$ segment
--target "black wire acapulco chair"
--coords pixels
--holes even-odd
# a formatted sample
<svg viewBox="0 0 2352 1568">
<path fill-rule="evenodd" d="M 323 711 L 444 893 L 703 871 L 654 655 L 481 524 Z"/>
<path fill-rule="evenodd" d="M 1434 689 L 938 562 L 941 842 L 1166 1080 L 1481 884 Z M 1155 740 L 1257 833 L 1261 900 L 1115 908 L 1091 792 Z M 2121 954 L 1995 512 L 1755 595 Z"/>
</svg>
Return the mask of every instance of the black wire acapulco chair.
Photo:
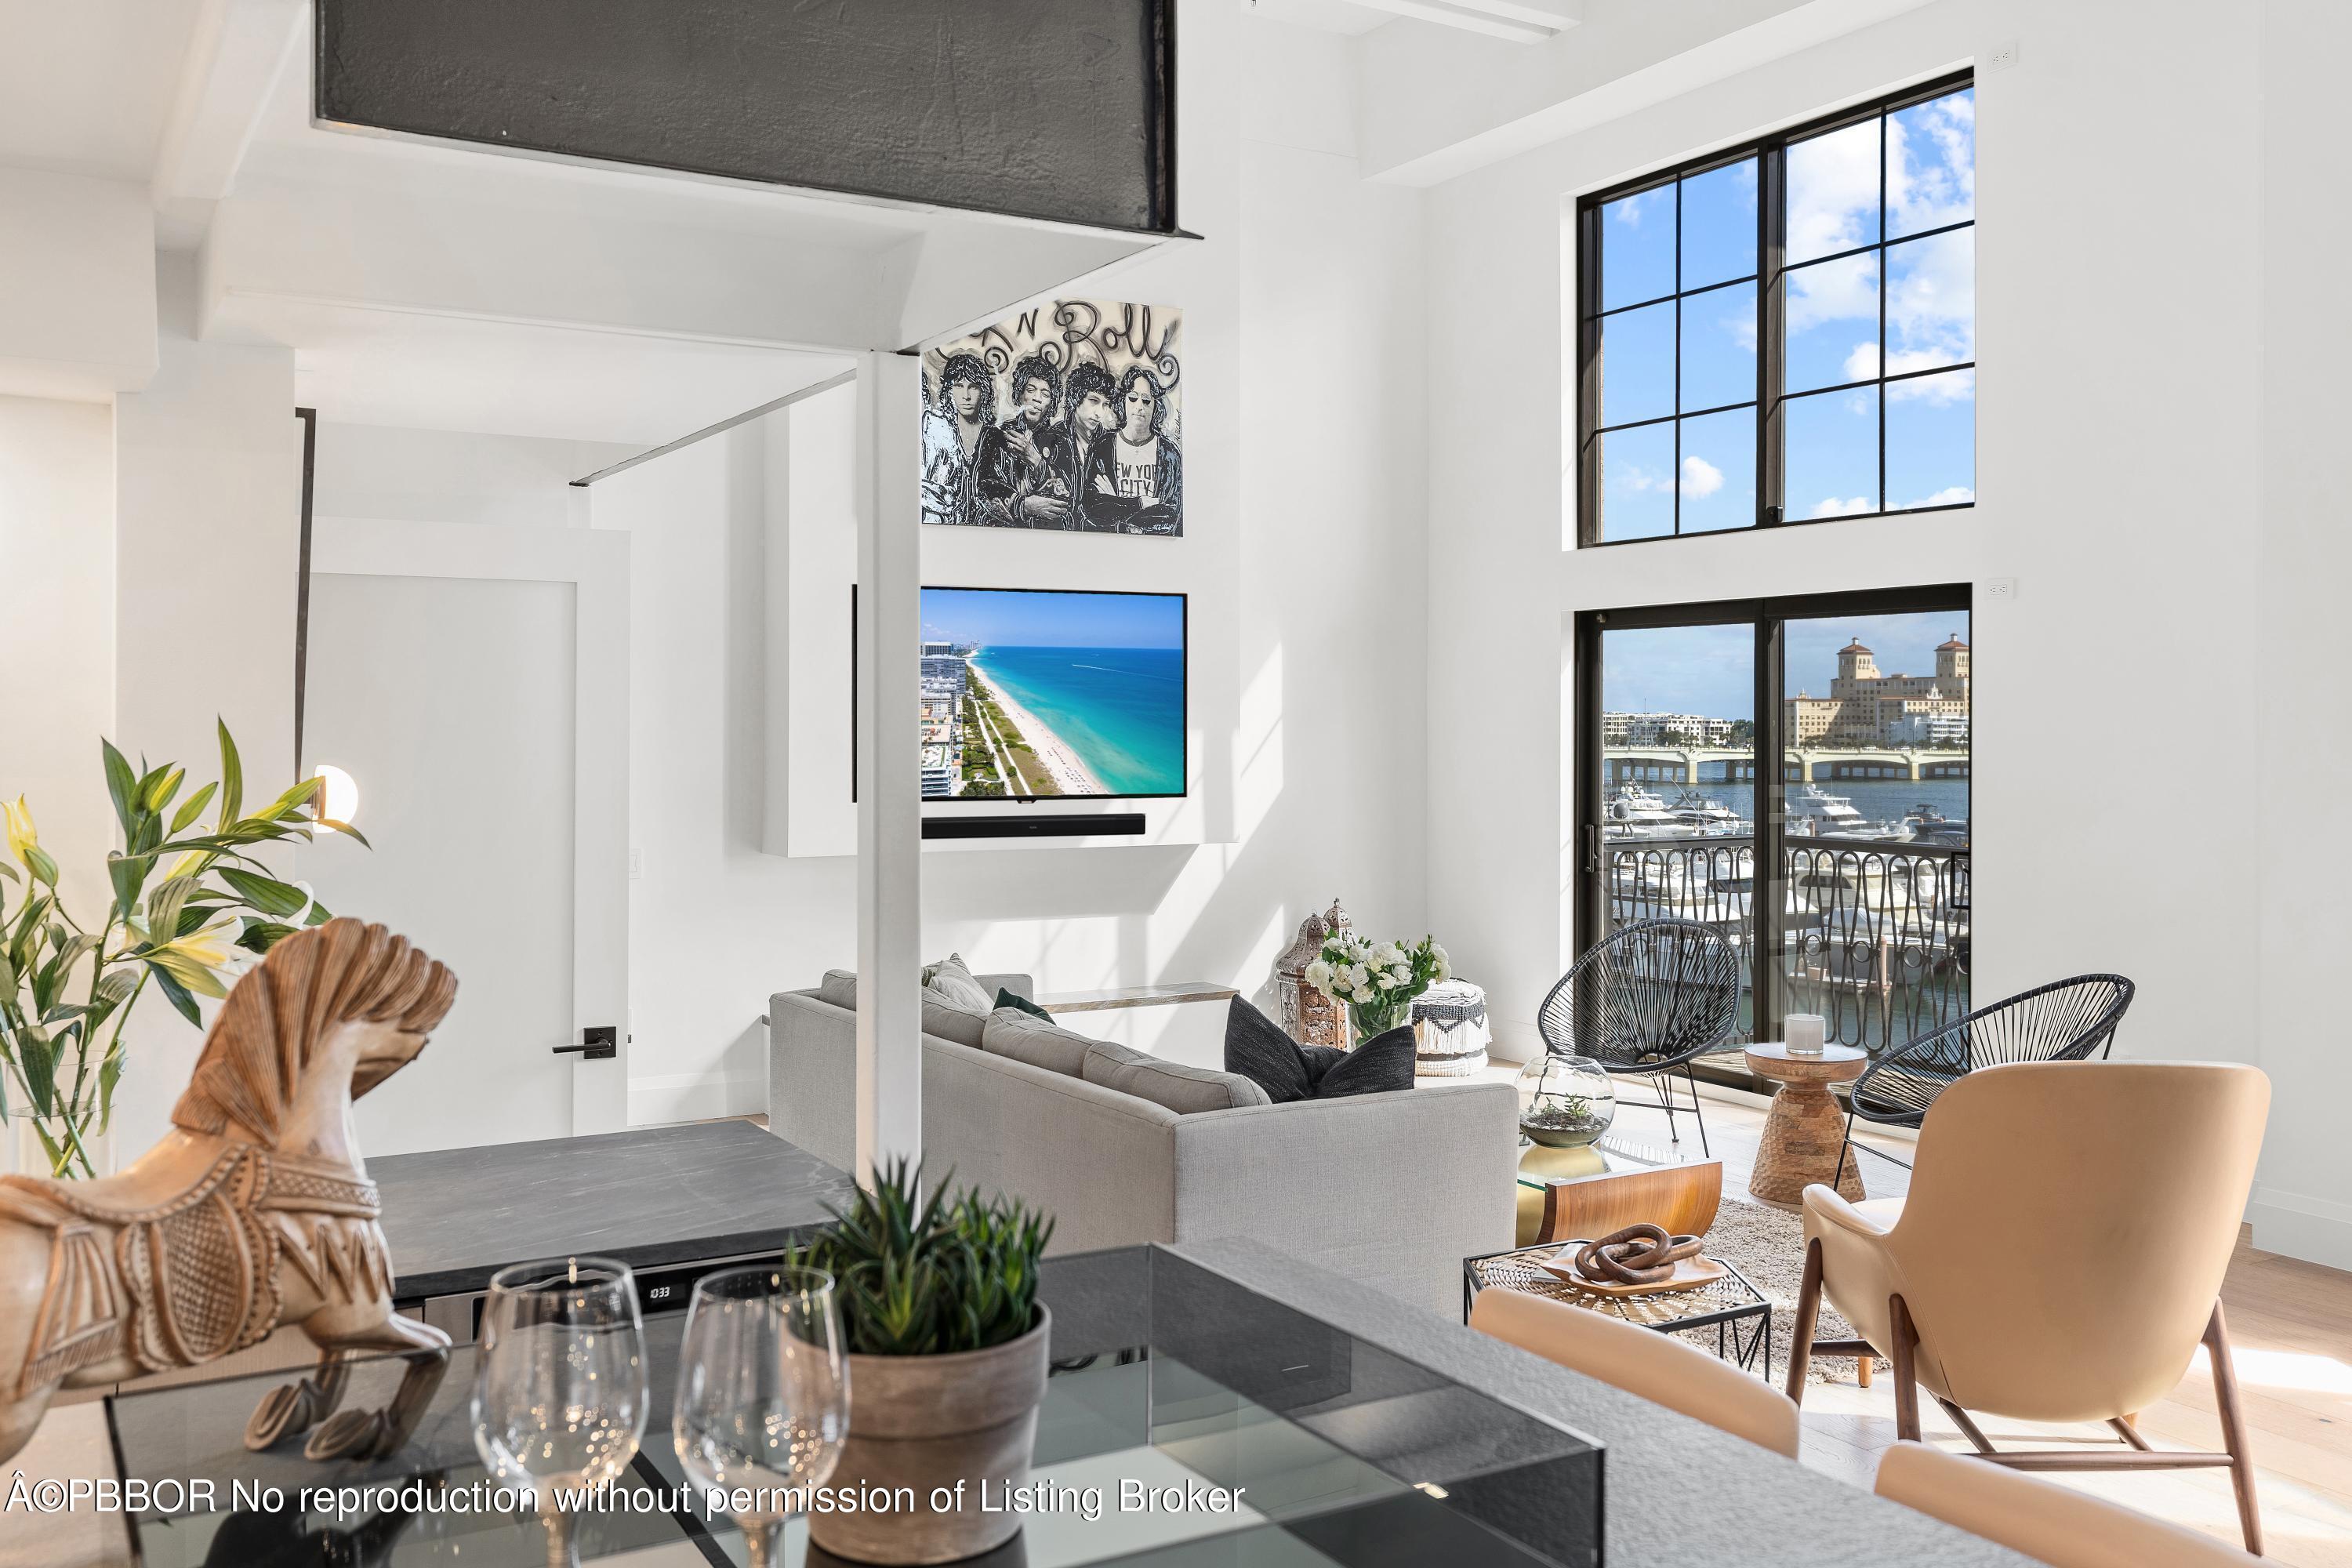
<svg viewBox="0 0 2352 1568">
<path fill-rule="evenodd" d="M 1704 1151 L 1710 1153 L 1690 1063 L 1695 1058 L 1723 1047 L 1737 1033 L 1743 961 L 1731 941 L 1707 925 L 1685 920 L 1658 919 L 1621 927 L 1584 953 L 1548 994 L 1538 1012 L 1538 1029 L 1549 1052 L 1591 1057 L 1612 1075 L 1648 1077 L 1660 1096 L 1655 1102 L 1620 1101 L 1666 1111 L 1672 1141 L 1678 1142 L 1669 1074 L 1679 1068 L 1686 1079 Z"/>
<path fill-rule="evenodd" d="M 1939 1093 L 1973 1068 L 2011 1063 L 2079 1060 L 2110 1050 L 2114 1033 L 2135 995 L 2135 984 L 2119 974 L 2094 973 L 2053 982 L 1986 1006 L 1883 1055 L 1852 1086 L 1845 1137 L 1832 1181 L 1842 1180 L 1848 1149 L 1910 1168 L 1909 1162 L 1853 1142 L 1854 1121 L 1917 1129 Z"/>
</svg>

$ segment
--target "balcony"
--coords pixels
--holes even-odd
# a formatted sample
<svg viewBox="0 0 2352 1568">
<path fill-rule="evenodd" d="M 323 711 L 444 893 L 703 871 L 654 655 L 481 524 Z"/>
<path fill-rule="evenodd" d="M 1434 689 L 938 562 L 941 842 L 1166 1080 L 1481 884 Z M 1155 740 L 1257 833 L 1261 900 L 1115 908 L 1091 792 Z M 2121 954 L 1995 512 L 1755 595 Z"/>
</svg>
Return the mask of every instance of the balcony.
<svg viewBox="0 0 2352 1568">
<path fill-rule="evenodd" d="M 1785 846 L 1778 888 L 1783 900 L 1783 943 L 1778 961 L 1787 1011 L 1821 1013 L 1830 1040 L 1878 1053 L 1963 1016 L 1969 1006 L 1970 852 L 1967 847 L 1819 837 Z M 1604 846 L 1605 887 L 1611 927 L 1659 917 L 1698 921 L 1723 933 L 1751 959 L 1743 993 L 1741 1041 L 1779 1036 L 1769 1019 L 1759 1037 L 1755 1019 L 1755 847 L 1750 836 L 1697 836 L 1612 842 Z M 1716 1063 L 1743 1083 L 1748 1077 L 1732 1058 Z"/>
</svg>

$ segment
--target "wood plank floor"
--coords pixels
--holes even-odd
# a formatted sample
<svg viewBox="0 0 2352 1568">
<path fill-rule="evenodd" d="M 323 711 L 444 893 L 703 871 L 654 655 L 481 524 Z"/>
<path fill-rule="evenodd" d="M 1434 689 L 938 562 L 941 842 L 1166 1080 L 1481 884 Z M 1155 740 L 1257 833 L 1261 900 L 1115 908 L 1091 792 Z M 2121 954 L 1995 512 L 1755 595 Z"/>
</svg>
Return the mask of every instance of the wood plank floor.
<svg viewBox="0 0 2352 1568">
<path fill-rule="evenodd" d="M 2259 1472 L 2258 1491 L 2270 1559 L 2298 1568 L 2352 1568 L 2352 1274 L 2257 1250 L 2242 1240 L 2222 1291 Z M 1892 1382 L 1882 1375 L 1868 1391 L 1848 1381 L 1810 1386 L 1804 1401 L 1802 1459 L 1811 1467 L 1863 1487 L 1870 1486 L 1880 1454 L 1895 1440 Z M 2062 1474 L 2046 1478 L 2238 1543 L 2239 1532 L 2231 1490 L 2224 1470 L 2182 1470 L 2139 1474 Z M 2210 1372 L 2202 1350 L 2173 1394 L 2143 1414 L 2142 1429 L 2158 1447 L 2219 1448 L 2221 1444 Z M 1706 1119 L 1712 1152 L 1725 1158 L 1725 1190 L 1744 1193 L 1764 1114 L 1759 1109 L 1709 1100 Z M 1982 1420 L 1995 1446 L 2116 1445 L 2106 1428 Z M 1628 1108 L 1620 1113 L 1619 1129 L 1644 1142 L 1664 1142 L 1666 1123 L 1659 1111 Z M 1968 1445 L 1932 1401 L 1923 1401 L 1923 1434 L 1940 1446 L 1964 1450 Z M 1902 1191 L 1908 1173 L 1885 1161 L 1868 1160 L 1863 1169 L 1874 1197 Z M 1909 1148 L 1889 1142 L 1885 1145 L 1908 1158 Z"/>
</svg>

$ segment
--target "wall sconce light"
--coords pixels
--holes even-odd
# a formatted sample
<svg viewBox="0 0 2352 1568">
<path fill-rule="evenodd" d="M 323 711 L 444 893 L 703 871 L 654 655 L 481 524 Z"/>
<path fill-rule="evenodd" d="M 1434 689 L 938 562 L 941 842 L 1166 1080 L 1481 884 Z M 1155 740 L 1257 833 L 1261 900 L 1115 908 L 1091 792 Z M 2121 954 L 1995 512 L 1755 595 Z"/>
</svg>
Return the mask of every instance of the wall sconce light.
<svg viewBox="0 0 2352 1568">
<path fill-rule="evenodd" d="M 322 782 L 311 803 L 312 816 L 322 824 L 329 822 L 352 822 L 355 817 L 360 803 L 359 790 L 355 781 L 346 770 L 333 764 L 322 763 L 314 768 L 313 776 Z M 323 831 L 333 833 L 332 827 L 323 827 Z"/>
</svg>

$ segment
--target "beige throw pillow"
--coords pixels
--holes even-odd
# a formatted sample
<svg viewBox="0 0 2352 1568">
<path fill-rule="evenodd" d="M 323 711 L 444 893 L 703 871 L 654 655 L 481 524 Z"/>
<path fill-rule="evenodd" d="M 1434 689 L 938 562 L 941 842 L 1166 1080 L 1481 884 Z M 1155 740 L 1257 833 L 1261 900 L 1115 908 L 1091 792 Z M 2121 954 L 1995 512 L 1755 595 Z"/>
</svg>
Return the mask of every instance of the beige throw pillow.
<svg viewBox="0 0 2352 1568">
<path fill-rule="evenodd" d="M 922 997 L 922 1033 L 975 1049 L 982 1048 L 982 1028 L 987 1020 L 984 1013 L 946 1004 L 939 993 L 927 987 Z M 818 999 L 848 1011 L 857 1010 L 857 976 L 853 971 L 828 971 L 817 990 Z"/>
<path fill-rule="evenodd" d="M 951 953 L 947 958 L 925 968 L 922 977 L 923 987 L 943 1004 L 984 1016 L 992 1009 L 993 994 L 982 987 L 959 953 Z"/>
</svg>

